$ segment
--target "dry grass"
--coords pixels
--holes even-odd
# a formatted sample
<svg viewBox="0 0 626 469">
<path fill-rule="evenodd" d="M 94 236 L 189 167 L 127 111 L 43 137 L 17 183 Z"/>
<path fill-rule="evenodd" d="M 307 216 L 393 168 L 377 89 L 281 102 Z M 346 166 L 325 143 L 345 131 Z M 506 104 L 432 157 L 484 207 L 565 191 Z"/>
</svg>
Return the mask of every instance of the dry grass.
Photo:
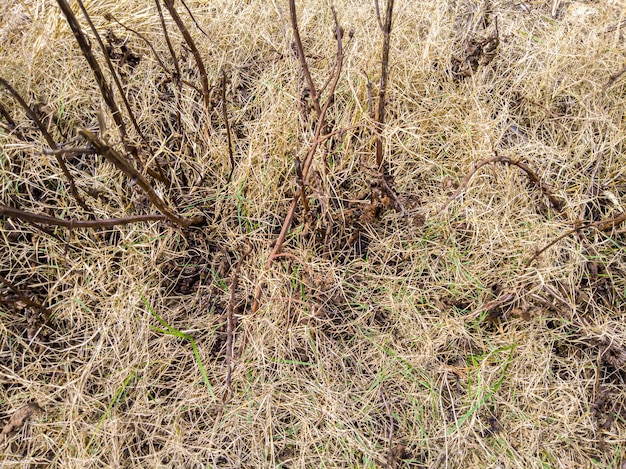
<svg viewBox="0 0 626 469">
<path fill-rule="evenodd" d="M 602 89 L 623 66 L 625 8 L 620 2 L 541 2 L 493 1 L 490 14 L 485 1 L 396 2 L 387 103 L 385 159 L 407 216 L 383 206 L 376 216 L 365 217 L 372 193 L 379 193 L 365 71 L 375 85 L 379 78 L 382 37 L 371 2 L 336 1 L 341 26 L 355 34 L 346 44 L 345 66 L 328 117 L 330 127 L 347 130 L 323 144 L 315 157 L 309 195 L 313 216 L 304 217 L 300 206 L 280 259 L 264 267 L 296 188 L 294 157 L 304 158 L 313 136 L 314 113 L 301 110 L 304 81 L 293 49 L 287 2 L 220 1 L 188 3 L 207 37 L 195 27 L 180 3 L 176 3 L 206 62 L 215 106 L 208 135 L 201 95 L 187 86 L 175 92 L 145 42 L 104 17 L 107 13 L 146 36 L 168 65 L 172 65 L 153 2 L 87 2 L 86 6 L 100 32 L 110 29 L 142 58 L 135 69 L 125 65 L 122 80 L 135 114 L 172 184 L 154 183 L 155 190 L 184 216 L 204 215 L 205 226 L 181 229 L 164 222 L 139 223 L 104 229 L 52 229 L 49 234 L 15 218 L 0 220 L 0 274 L 54 313 L 50 324 L 0 284 L 0 417 L 4 426 L 21 407 L 34 400 L 43 409 L 2 435 L 2 467 L 331 467 L 622 468 L 626 462 L 626 263 L 623 225 L 605 233 L 589 228 L 559 241 L 528 266 L 533 253 L 578 223 L 620 216 L 626 204 L 626 160 L 624 156 L 625 77 Z M 82 127 L 98 132 L 122 152 L 120 137 L 59 8 L 51 0 L 0 1 L 0 72 L 41 115 L 59 143 L 75 139 Z M 0 203 L 60 218 L 88 219 L 91 215 L 77 206 L 54 158 L 43 153 L 47 144 L 9 94 L 1 91 L 0 100 L 19 127 L 12 133 L 0 117 Z M 141 191 L 101 157 L 82 154 L 67 163 L 96 218 L 110 218 L 156 212 Z M 320 87 L 332 69 L 336 44 L 330 7 L 320 2 L 298 2 L 301 33 L 315 83 Z M 559 213 L 520 168 L 501 164 L 483 166 L 442 213 L 438 213 L 472 167 L 495 152 L 525 162 L 564 204 Z M 496 16 L 499 35 L 497 54 L 470 71 L 468 41 L 494 33 Z M 226 321 L 236 261 L 242 258 L 233 312 L 232 396 L 227 397 Z M 230 76 L 227 100 L 234 137 L 236 167 L 232 179 L 219 88 L 222 69 Z M 166 16 L 186 80 L 200 86 L 195 65 L 171 19 Z M 260 310 L 252 312 L 253 294 L 262 284 Z M 131 139 L 151 158 L 129 125 Z M 176 124 L 177 98 L 182 124 Z"/>
</svg>

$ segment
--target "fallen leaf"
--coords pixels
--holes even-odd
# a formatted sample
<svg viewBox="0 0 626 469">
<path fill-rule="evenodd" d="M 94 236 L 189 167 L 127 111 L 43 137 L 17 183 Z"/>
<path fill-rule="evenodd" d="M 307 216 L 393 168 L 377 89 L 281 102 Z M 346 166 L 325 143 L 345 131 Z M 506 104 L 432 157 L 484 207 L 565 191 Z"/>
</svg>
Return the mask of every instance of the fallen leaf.
<svg viewBox="0 0 626 469">
<path fill-rule="evenodd" d="M 42 410 L 40 406 L 34 401 L 33 401 L 16 410 L 11 416 L 9 420 L 4 426 L 0 435 L 5 442 L 17 432 L 26 422 L 32 415 Z"/>
</svg>

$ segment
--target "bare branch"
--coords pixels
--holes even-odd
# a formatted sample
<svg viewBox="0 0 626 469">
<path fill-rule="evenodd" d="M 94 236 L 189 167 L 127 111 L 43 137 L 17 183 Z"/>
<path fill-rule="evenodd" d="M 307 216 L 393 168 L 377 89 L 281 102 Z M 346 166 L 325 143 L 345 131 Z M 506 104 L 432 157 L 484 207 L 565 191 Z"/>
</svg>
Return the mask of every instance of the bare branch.
<svg viewBox="0 0 626 469">
<path fill-rule="evenodd" d="M 496 153 L 494 156 L 480 161 L 473 168 L 463 179 L 460 184 L 458 189 L 452 194 L 436 215 L 440 215 L 452 201 L 456 199 L 461 192 L 466 188 L 470 180 L 478 170 L 487 165 L 499 162 L 515 166 L 523 170 L 534 184 L 539 187 L 542 192 L 549 200 L 552 206 L 560 213 L 563 209 L 563 202 L 558 198 L 552 194 L 551 189 L 547 184 L 542 182 L 538 176 L 529 166 L 524 163 L 505 156 L 501 156 Z"/>
<path fill-rule="evenodd" d="M 203 99 L 207 114 L 207 118 L 210 118 L 211 107 L 210 98 L 210 92 L 207 71 L 200 53 L 192 37 L 174 6 L 174 0 L 163 0 L 166 7 L 181 33 L 186 43 L 189 47 L 191 51 L 199 71 L 202 90 Z M 211 129 L 207 126 L 207 130 Z"/>
<path fill-rule="evenodd" d="M 383 54 L 381 62 L 381 77 L 379 93 L 378 106 L 376 117 L 378 132 L 376 143 L 376 163 L 379 168 L 383 165 L 383 144 L 382 133 L 384 128 L 385 118 L 385 98 L 388 79 L 388 74 L 389 56 L 393 8 L 394 0 L 387 0 L 385 22 L 383 30 L 384 35 L 383 46 Z M 378 6 L 377 0 L 376 5 Z"/>
<path fill-rule="evenodd" d="M 226 72 L 222 69 L 222 107 L 223 117 L 225 124 L 227 134 L 228 144 L 228 149 L 231 166 L 231 170 L 228 177 L 228 182 L 230 182 L 235 169 L 235 162 L 233 152 L 232 135 L 227 112 L 226 91 L 227 81 Z"/>
<path fill-rule="evenodd" d="M 168 218 L 164 215 L 139 215 L 120 218 L 93 220 L 69 220 L 28 212 L 0 204 L 0 216 L 22 220 L 31 223 L 39 223 L 47 225 L 67 227 L 68 228 L 86 228 L 109 227 L 147 221 L 162 221 Z"/>
<path fill-rule="evenodd" d="M 153 205 L 173 223 L 182 226 L 188 226 L 202 222 L 203 217 L 184 218 L 174 213 L 156 193 L 150 184 L 144 177 L 125 157 L 109 146 L 100 140 L 94 134 L 83 128 L 79 133 L 90 142 L 98 153 L 103 156 L 116 167 L 139 185 L 146 194 Z"/>
<path fill-rule="evenodd" d="M 295 0 L 290 0 L 289 4 L 292 28 L 298 55 L 306 81 L 309 87 L 314 108 L 319 118 L 321 114 L 321 108 L 318 94 L 310 73 L 304 52 L 297 21 L 297 15 L 296 11 Z"/>
</svg>

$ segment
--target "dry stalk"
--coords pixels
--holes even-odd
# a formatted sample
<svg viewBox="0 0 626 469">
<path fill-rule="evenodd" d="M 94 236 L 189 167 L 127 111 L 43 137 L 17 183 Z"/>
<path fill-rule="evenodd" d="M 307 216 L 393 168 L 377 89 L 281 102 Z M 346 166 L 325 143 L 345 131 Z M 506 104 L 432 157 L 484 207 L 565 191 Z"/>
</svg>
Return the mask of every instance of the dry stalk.
<svg viewBox="0 0 626 469">
<path fill-rule="evenodd" d="M 195 18 L 187 4 L 184 0 L 180 0 L 183 6 L 192 20 L 197 29 L 208 39 L 211 39 L 209 35 L 204 31 Z"/>
<path fill-rule="evenodd" d="M 83 128 L 79 133 L 90 142 L 98 153 L 104 157 L 121 171 L 128 177 L 136 182 L 144 191 L 153 205 L 174 224 L 182 226 L 189 226 L 203 222 L 203 217 L 184 218 L 173 212 L 166 204 L 156 193 L 150 184 L 145 178 L 125 157 L 109 146 L 100 140 L 94 134 Z"/>
<path fill-rule="evenodd" d="M 619 225 L 626 222 L 626 213 L 622 213 L 621 215 L 608 219 L 583 224 L 570 230 L 559 236 L 538 251 L 526 262 L 525 266 L 531 265 L 533 261 L 537 259 L 541 254 L 561 240 L 573 234 L 589 228 L 595 228 L 603 232 L 612 230 Z"/>
<path fill-rule="evenodd" d="M 336 32 L 338 40 L 337 61 L 337 65 L 334 72 L 334 76 L 329 95 L 325 102 L 318 119 L 313 142 L 307 154 L 302 170 L 303 187 L 308 184 L 309 176 L 309 172 L 314 156 L 319 145 L 322 131 L 325 126 L 325 116 L 333 97 L 343 64 L 343 52 L 340 28 L 334 9 L 332 9 L 336 24 Z M 274 248 L 267 261 L 265 267 L 269 268 L 274 259 L 279 252 L 285 239 L 290 226 L 293 219 L 299 198 L 304 195 L 301 188 L 295 194 L 291 205 Z"/>
<path fill-rule="evenodd" d="M 226 376 L 225 380 L 226 384 L 226 389 L 223 396 L 222 402 L 225 404 L 229 401 L 233 394 L 232 387 L 232 367 L 233 353 L 235 322 L 234 312 L 235 306 L 235 296 L 237 289 L 241 266 L 249 251 L 247 251 L 242 254 L 236 264 L 232 274 L 229 290 L 229 301 L 227 307 L 226 336 Z"/>
<path fill-rule="evenodd" d="M 621 76 L 625 73 L 626 73 L 626 67 L 625 65 L 622 69 L 615 74 L 611 76 L 607 83 L 603 86 L 602 91 L 605 93 L 610 87 L 614 85 Z"/>
<path fill-rule="evenodd" d="M 226 91 L 227 81 L 226 72 L 222 69 L 222 107 L 223 117 L 226 129 L 227 134 L 228 146 L 228 150 L 231 166 L 231 170 L 228 177 L 227 181 L 230 182 L 235 169 L 235 163 L 233 151 L 232 136 L 231 130 L 228 117 L 226 97 Z"/>
<path fill-rule="evenodd" d="M 377 113 L 376 114 L 377 131 L 376 148 L 376 163 L 378 168 L 381 168 L 383 164 L 383 143 L 382 133 L 384 128 L 385 118 L 385 98 L 388 79 L 388 72 L 390 43 L 392 26 L 392 17 L 394 0 L 387 0 L 384 26 L 382 29 L 384 35 L 383 44 L 383 53 L 381 63 L 381 78 L 379 92 Z M 377 17 L 380 26 L 381 24 L 380 12 L 378 4 L 378 0 L 375 0 Z"/>
<path fill-rule="evenodd" d="M 303 182 L 295 194 L 273 249 L 268 258 L 265 265 L 265 269 L 269 269 L 274 259 L 277 258 L 293 220 L 299 199 L 303 196 L 303 191 L 309 180 L 309 171 L 315 154 L 323 138 L 322 131 L 325 127 L 325 117 L 333 98 L 343 65 L 343 56 L 342 35 L 341 28 L 338 21 L 334 7 L 331 10 L 335 21 L 337 44 L 337 51 L 336 64 L 329 94 L 321 110 L 316 126 L 313 141 L 307 153 L 307 156 L 301 169 L 302 179 Z M 255 289 L 254 298 L 252 309 L 253 314 L 258 310 L 260 298 L 262 294 L 262 285 L 264 281 L 262 278 Z"/>
<path fill-rule="evenodd" d="M 119 129 L 122 139 L 125 140 L 127 134 L 125 125 L 120 111 L 114 99 L 113 93 L 92 51 L 91 45 L 88 39 L 83 32 L 81 27 L 67 0 L 57 0 L 57 2 L 67 20 L 70 27 L 93 73 L 104 100 L 112 114 L 115 123 Z"/>
<path fill-rule="evenodd" d="M 173 81 L 176 92 L 176 121 L 178 129 L 182 129 L 181 100 L 181 94 L 179 90 L 181 82 L 182 83 L 192 87 L 200 94 L 202 94 L 202 90 L 196 86 L 185 80 L 183 80 L 179 62 L 173 47 L 159 0 L 154 0 L 156 5 L 161 26 L 166 43 L 174 66 L 175 72 L 173 75 Z"/>
<path fill-rule="evenodd" d="M 295 44 L 298 55 L 306 81 L 310 90 L 311 98 L 313 102 L 313 105 L 318 117 L 318 119 L 322 112 L 319 97 L 310 73 L 303 47 L 298 27 L 295 0 L 290 0 L 289 5 L 292 29 L 294 34 Z"/>
<path fill-rule="evenodd" d="M 155 214 L 130 216 L 121 218 L 90 220 L 68 220 L 29 212 L 0 204 L 0 216 L 22 220 L 31 223 L 40 223 L 46 225 L 67 227 L 71 229 L 76 228 L 90 228 L 105 227 L 105 228 L 139 222 L 150 221 L 162 221 L 167 219 L 167 216 Z"/>
<path fill-rule="evenodd" d="M 4 86 L 25 111 L 28 116 L 35 124 L 52 150 L 57 150 L 59 147 L 44 125 L 33 110 L 28 105 L 18 92 L 4 79 L 0 77 L 0 85 Z M 79 193 L 74 180 L 61 154 L 54 154 L 55 157 L 63 173 L 67 180 L 70 187 L 70 191 L 80 206 L 87 212 L 91 212 L 81 195 Z"/>
<path fill-rule="evenodd" d="M 211 106 L 210 99 L 210 92 L 207 71 L 200 53 L 192 37 L 174 6 L 174 0 L 163 0 L 164 4 L 181 33 L 186 43 L 191 51 L 199 71 L 202 90 L 202 94 L 205 107 L 207 114 L 207 118 L 210 119 Z M 210 133 L 210 124 L 206 129 Z"/>
<path fill-rule="evenodd" d="M 182 79 L 182 76 L 177 56 L 176 56 L 170 37 L 165 21 L 162 10 L 159 0 L 155 0 L 155 2 L 160 20 L 161 27 L 173 62 L 175 70 L 175 75 L 174 82 L 177 83 Z M 198 89 L 199 93 L 202 90 Z"/>
</svg>

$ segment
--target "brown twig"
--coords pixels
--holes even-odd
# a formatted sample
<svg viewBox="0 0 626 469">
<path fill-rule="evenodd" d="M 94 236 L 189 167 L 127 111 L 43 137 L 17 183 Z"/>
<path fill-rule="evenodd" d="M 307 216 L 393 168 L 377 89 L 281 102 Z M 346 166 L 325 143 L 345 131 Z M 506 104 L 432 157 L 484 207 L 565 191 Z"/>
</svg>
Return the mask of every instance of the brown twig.
<svg viewBox="0 0 626 469">
<path fill-rule="evenodd" d="M 115 101 L 112 90 L 108 84 L 100 66 L 95 57 L 92 51 L 91 45 L 88 39 L 85 35 L 74 13 L 67 0 L 57 0 L 58 3 L 78 43 L 80 48 L 92 71 L 99 87 L 103 98 L 110 110 L 114 121 L 119 129 L 123 140 L 126 138 L 126 127 L 119 109 Z"/>
<path fill-rule="evenodd" d="M 25 111 L 28 116 L 35 124 L 52 150 L 58 149 L 58 145 L 36 114 L 28 105 L 18 92 L 4 79 L 0 77 L 0 84 L 9 91 L 9 92 Z M 55 157 L 70 187 L 70 191 L 80 206 L 88 212 L 91 212 L 81 195 L 79 193 L 74 180 L 61 154 L 55 154 Z"/>
<path fill-rule="evenodd" d="M 210 36 L 202 29 L 192 13 L 186 2 L 183 0 L 181 0 L 181 2 L 198 30 L 208 39 L 211 40 Z"/>
<path fill-rule="evenodd" d="M 173 74 L 173 79 L 176 95 L 176 102 L 175 111 L 177 128 L 181 133 L 183 129 L 181 107 L 181 94 L 179 90 L 180 86 L 180 83 L 188 84 L 188 82 L 183 79 L 177 56 L 173 48 L 173 47 L 159 0 L 154 0 L 155 2 L 160 20 L 161 27 L 166 41 L 167 46 L 175 68 L 175 74 Z M 194 85 L 190 85 L 200 94 L 202 94 L 202 90 Z M 184 177 L 184 172 L 181 172 L 182 176 Z"/>
<path fill-rule="evenodd" d="M 132 166 L 130 162 L 122 155 L 99 139 L 94 134 L 83 128 L 79 133 L 90 142 L 98 153 L 104 157 L 121 171 L 128 177 L 136 182 L 144 191 L 153 205 L 173 223 L 182 226 L 190 226 L 202 222 L 203 217 L 184 218 L 173 212 L 157 194 L 150 184 L 138 170 Z"/>
<path fill-rule="evenodd" d="M 223 398 L 223 404 L 227 403 L 232 396 L 232 365 L 233 353 L 235 322 L 234 310 L 235 308 L 235 296 L 237 289 L 241 266 L 249 251 L 249 250 L 242 253 L 236 264 L 231 277 L 229 292 L 229 301 L 226 313 L 227 317 L 226 324 L 226 373 L 226 389 Z"/>
<path fill-rule="evenodd" d="M 362 71 L 362 72 L 366 79 L 366 85 L 368 101 L 368 112 L 371 119 L 374 120 L 375 118 L 375 112 L 373 104 L 372 83 L 369 78 L 369 77 L 365 71 Z"/>
<path fill-rule="evenodd" d="M 200 53 L 192 37 L 174 6 L 174 0 L 163 0 L 164 4 L 181 33 L 186 43 L 191 51 L 199 71 L 203 98 L 208 120 L 210 117 L 211 108 L 210 95 L 210 88 L 209 88 L 207 71 Z M 210 132 L 210 126 L 208 126 L 206 130 Z"/>
<path fill-rule="evenodd" d="M 482 160 L 475 164 L 474 168 L 463 178 L 459 187 L 449 198 L 436 215 L 440 215 L 452 201 L 456 199 L 462 191 L 466 189 L 468 183 L 478 170 L 487 165 L 500 162 L 514 166 L 516 166 L 525 172 L 528 177 L 533 183 L 539 187 L 542 192 L 548 199 L 553 207 L 560 212 L 563 210 L 563 202 L 552 194 L 551 188 L 547 184 L 543 183 L 534 171 L 529 166 L 524 163 L 496 153 L 493 157 Z"/>
<path fill-rule="evenodd" d="M 376 17 L 377 19 L 378 25 L 381 31 L 384 32 L 385 30 L 384 26 L 383 25 L 381 17 L 379 4 L 378 0 L 374 0 Z"/>
<path fill-rule="evenodd" d="M 33 307 L 37 309 L 43 314 L 44 322 L 48 323 L 51 317 L 51 313 L 50 310 L 38 302 L 29 298 L 24 294 L 12 283 L 7 279 L 4 276 L 0 275 L 0 282 L 4 284 L 8 288 L 16 294 L 20 300 L 27 305 Z"/>
<path fill-rule="evenodd" d="M 385 98 L 388 79 L 388 72 L 390 44 L 392 24 L 392 17 L 394 0 L 387 0 L 384 26 L 383 31 L 384 36 L 383 45 L 383 53 L 381 63 L 381 77 L 379 93 L 378 106 L 376 117 L 377 126 L 376 153 L 376 161 L 377 167 L 381 168 L 383 164 L 383 144 L 382 133 L 384 128 L 385 118 Z M 378 3 L 376 0 L 377 12 L 380 23 L 380 15 L 378 9 Z"/>
<path fill-rule="evenodd" d="M 45 225 L 60 226 L 70 228 L 90 228 L 105 227 L 105 228 L 139 222 L 150 221 L 162 221 L 167 219 L 167 216 L 158 214 L 150 215 L 139 215 L 120 218 L 92 220 L 68 220 L 29 212 L 0 204 L 0 216 L 5 216 L 9 218 L 22 220 L 31 223 L 40 223 Z"/>
<path fill-rule="evenodd" d="M 294 164 L 294 168 L 296 176 L 296 182 L 298 186 L 298 189 L 302 195 L 302 198 L 305 218 L 309 213 L 309 208 L 308 199 L 306 193 L 306 186 L 304 182 L 302 170 L 302 164 L 297 156 L 295 157 Z"/>
<path fill-rule="evenodd" d="M 175 70 L 175 78 L 174 80 L 177 84 L 182 78 L 182 76 L 177 56 L 176 55 L 172 44 L 163 13 L 159 0 L 154 0 L 156 5 L 161 25 L 169 52 L 170 52 Z M 202 91 L 198 89 L 199 93 Z"/>
<path fill-rule="evenodd" d="M 601 231 L 607 231 L 611 230 L 620 224 L 626 221 L 626 213 L 622 213 L 621 215 L 608 219 L 583 224 L 568 231 L 556 238 L 535 253 L 525 264 L 526 267 L 530 266 L 534 260 L 536 260 L 541 254 L 561 240 L 575 233 L 588 228 L 595 228 Z"/>
<path fill-rule="evenodd" d="M 319 119 L 322 111 L 318 94 L 310 73 L 303 47 L 298 27 L 295 0 L 289 0 L 289 6 L 291 19 L 291 23 L 294 36 L 295 44 L 298 55 L 306 81 L 310 90 L 313 105 Z"/>
<path fill-rule="evenodd" d="M 235 169 L 235 163 L 233 151 L 232 137 L 231 130 L 229 122 L 227 110 L 226 91 L 227 81 L 226 72 L 222 69 L 222 107 L 223 117 L 225 124 L 227 134 L 228 146 L 228 150 L 231 166 L 231 170 L 228 177 L 228 182 L 230 182 Z"/>
<path fill-rule="evenodd" d="M 625 73 L 626 73 L 626 67 L 625 65 L 622 69 L 615 74 L 611 76 L 607 83 L 603 86 L 602 91 L 605 92 L 612 86 L 613 86 L 618 79 Z"/>
</svg>

